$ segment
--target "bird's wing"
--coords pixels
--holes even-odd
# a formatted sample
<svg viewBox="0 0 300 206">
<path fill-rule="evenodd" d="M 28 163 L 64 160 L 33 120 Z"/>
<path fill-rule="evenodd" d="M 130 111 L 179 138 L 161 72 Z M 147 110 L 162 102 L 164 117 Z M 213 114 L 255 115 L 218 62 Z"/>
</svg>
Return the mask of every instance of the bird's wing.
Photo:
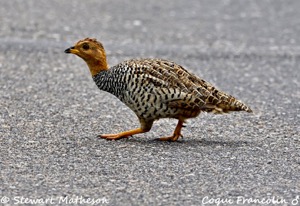
<svg viewBox="0 0 300 206">
<path fill-rule="evenodd" d="M 134 75 L 140 77 L 139 79 L 143 79 L 143 86 L 147 88 L 146 90 L 149 92 L 162 97 L 162 101 L 167 101 L 170 107 L 175 107 L 185 109 L 191 109 L 200 108 L 204 107 L 206 97 L 201 88 L 192 82 L 188 79 L 191 74 L 189 73 L 180 66 L 172 62 L 167 61 L 158 59 L 144 59 L 142 60 L 136 60 L 133 62 L 129 62 L 130 68 L 134 68 Z"/>
<path fill-rule="evenodd" d="M 202 110 L 215 113 L 220 113 L 238 110 L 243 110 L 251 112 L 251 109 L 242 102 L 236 99 L 236 98 L 217 89 L 211 84 L 204 80 L 189 72 L 181 66 L 172 62 L 158 59 L 151 63 L 150 69 L 148 69 L 148 73 L 156 75 L 152 76 L 159 76 L 161 80 L 165 83 L 166 87 L 176 89 L 186 94 L 177 99 L 170 102 L 170 106 L 174 106 L 183 108 L 188 106 L 188 109 L 197 107 L 196 105 Z"/>
<path fill-rule="evenodd" d="M 152 88 L 150 92 L 158 95 L 169 95 L 164 100 L 168 101 L 169 106 L 174 107 L 188 109 L 198 108 L 208 112 L 221 113 L 236 110 L 247 110 L 248 107 L 243 103 L 234 98 L 234 97 L 216 89 L 213 85 L 189 72 L 181 66 L 173 62 L 160 59 L 143 59 L 139 60 L 129 60 L 127 63 L 130 68 L 134 68 L 134 75 L 139 76 L 143 76 L 144 85 L 146 87 Z"/>
</svg>

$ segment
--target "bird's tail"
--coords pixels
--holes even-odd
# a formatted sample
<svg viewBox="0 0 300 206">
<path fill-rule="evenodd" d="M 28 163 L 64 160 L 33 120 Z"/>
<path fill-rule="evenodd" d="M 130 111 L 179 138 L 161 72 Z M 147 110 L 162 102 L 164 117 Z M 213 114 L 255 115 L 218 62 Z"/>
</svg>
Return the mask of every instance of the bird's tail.
<svg viewBox="0 0 300 206">
<path fill-rule="evenodd" d="M 246 104 L 239 100 L 238 100 L 235 98 L 231 96 L 229 100 L 230 101 L 225 104 L 221 102 L 218 106 L 218 107 L 223 108 L 221 109 L 225 112 L 238 111 L 245 111 L 251 113 L 252 111 Z"/>
<path fill-rule="evenodd" d="M 249 113 L 250 113 L 254 112 L 251 109 L 251 108 L 241 101 L 231 96 L 229 96 L 228 101 L 227 99 L 226 103 L 222 102 L 221 103 L 217 105 L 217 107 L 222 109 L 223 112 L 240 111 L 245 111 Z"/>
<path fill-rule="evenodd" d="M 227 112 L 238 111 L 245 111 L 249 113 L 253 113 L 252 112 L 251 108 L 241 101 L 230 95 L 223 93 L 220 92 L 218 95 L 220 95 L 217 102 L 214 104 L 207 104 L 206 107 L 208 108 L 204 109 L 208 112 L 211 112 L 216 114 L 229 113 Z"/>
</svg>

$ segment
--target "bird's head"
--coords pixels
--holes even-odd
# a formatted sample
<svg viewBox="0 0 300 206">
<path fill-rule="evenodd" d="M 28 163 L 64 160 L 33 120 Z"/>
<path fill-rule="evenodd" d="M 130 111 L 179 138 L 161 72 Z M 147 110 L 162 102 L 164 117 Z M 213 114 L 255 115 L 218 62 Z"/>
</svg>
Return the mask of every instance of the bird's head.
<svg viewBox="0 0 300 206">
<path fill-rule="evenodd" d="M 106 54 L 103 45 L 95 39 L 87 38 L 84 39 L 79 41 L 73 46 L 65 50 L 65 53 L 71 53 L 76 55 L 83 59 L 87 64 L 89 67 L 92 76 L 94 76 L 100 72 L 108 69 L 108 65 L 106 59 Z"/>
</svg>

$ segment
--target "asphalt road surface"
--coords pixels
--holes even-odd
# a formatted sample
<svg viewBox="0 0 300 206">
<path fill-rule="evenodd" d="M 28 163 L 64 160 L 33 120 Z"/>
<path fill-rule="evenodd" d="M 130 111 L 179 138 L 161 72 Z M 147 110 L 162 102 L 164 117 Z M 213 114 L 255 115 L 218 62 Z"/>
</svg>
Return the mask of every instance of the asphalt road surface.
<svg viewBox="0 0 300 206">
<path fill-rule="evenodd" d="M 262 205 L 266 203 L 284 205 L 300 204 L 300 144 L 299 140 L 300 110 L 300 45 L 300 1 L 259 1 L 215 0 L 167 1 L 79 0 L 34 1 L 0 0 L 0 193 L 0 205 L 33 205 L 37 202 L 41 205 L 233 205 Z M 245 102 L 253 109 L 254 113 L 233 113 L 226 115 L 201 114 L 198 118 L 190 120 L 183 130 L 184 138 L 174 143 L 153 141 L 157 137 L 171 135 L 177 121 L 166 119 L 158 121 L 150 132 L 119 141 L 108 141 L 97 138 L 98 134 L 124 131 L 139 126 L 135 114 L 113 96 L 97 89 L 84 62 L 75 56 L 63 54 L 65 49 L 84 37 L 94 37 L 102 41 L 107 51 L 109 64 L 113 65 L 125 59 L 140 57 L 157 57 L 172 60 L 182 65 L 192 72 Z"/>
</svg>

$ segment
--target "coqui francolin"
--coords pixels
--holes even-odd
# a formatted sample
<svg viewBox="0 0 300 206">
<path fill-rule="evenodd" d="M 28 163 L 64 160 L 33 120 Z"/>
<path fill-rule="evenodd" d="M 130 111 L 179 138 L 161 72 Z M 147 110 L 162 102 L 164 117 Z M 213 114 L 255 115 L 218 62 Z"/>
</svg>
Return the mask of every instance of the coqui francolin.
<svg viewBox="0 0 300 206">
<path fill-rule="evenodd" d="M 241 111 L 252 112 L 252 110 L 245 104 L 232 96 L 217 89 L 211 84 L 189 72 L 181 66 L 173 62 L 160 59 L 135 59 L 124 61 L 110 68 L 107 63 L 106 54 L 103 45 L 95 39 L 87 38 L 79 41 L 72 47 L 65 50 L 65 53 L 71 53 L 76 55 L 83 59 L 87 64 L 90 70 L 93 79 L 99 89 L 110 93 L 114 95 L 132 110 L 137 116 L 140 122 L 140 128 L 135 129 L 115 134 L 103 134 L 99 137 L 109 140 L 115 140 L 128 137 L 136 134 L 148 132 L 151 128 L 154 121 L 163 118 L 174 118 L 179 120 L 173 134 L 168 137 L 162 137 L 158 140 L 169 141 L 176 141 L 181 136 L 181 130 L 186 119 L 197 117 L 201 112 L 210 112 L 219 114 L 226 113 L 233 111 Z"/>
</svg>

